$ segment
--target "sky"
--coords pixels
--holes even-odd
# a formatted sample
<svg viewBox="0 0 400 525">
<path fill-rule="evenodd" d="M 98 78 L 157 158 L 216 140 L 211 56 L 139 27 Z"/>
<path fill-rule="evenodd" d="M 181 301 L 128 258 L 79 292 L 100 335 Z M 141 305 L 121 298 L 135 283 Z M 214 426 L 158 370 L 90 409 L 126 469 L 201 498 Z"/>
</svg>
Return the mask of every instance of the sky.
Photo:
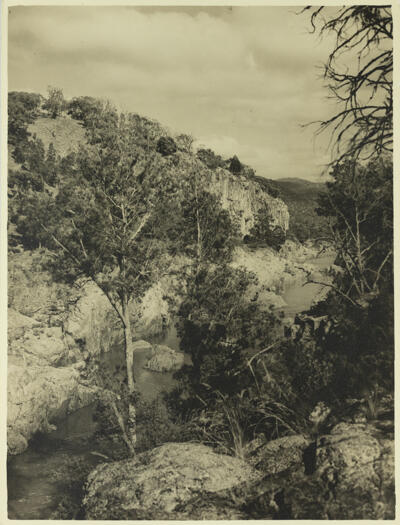
<svg viewBox="0 0 400 525">
<path fill-rule="evenodd" d="M 333 102 L 328 100 L 320 69 L 332 47 L 332 41 L 322 40 L 310 33 L 309 15 L 299 15 L 299 7 L 39 7 L 17 7 L 9 9 L 9 38 L 8 77 L 9 89 L 45 93 L 49 85 L 62 88 L 66 98 L 85 95 L 110 99 L 120 110 L 135 112 L 157 120 L 173 133 L 190 133 L 196 140 L 195 145 L 207 147 L 226 157 L 236 154 L 240 160 L 255 169 L 257 174 L 268 178 L 297 177 L 321 182 L 321 174 L 330 159 L 329 135 L 315 137 L 315 126 L 301 126 L 327 117 L 336 111 Z"/>
</svg>

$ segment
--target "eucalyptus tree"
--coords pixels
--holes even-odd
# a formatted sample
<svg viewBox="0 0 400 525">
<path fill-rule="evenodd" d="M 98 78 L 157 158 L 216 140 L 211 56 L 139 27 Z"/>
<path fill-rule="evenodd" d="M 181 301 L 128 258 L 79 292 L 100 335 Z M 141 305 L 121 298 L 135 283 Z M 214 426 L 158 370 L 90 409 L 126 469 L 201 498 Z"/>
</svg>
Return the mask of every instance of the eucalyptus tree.
<svg viewBox="0 0 400 525">
<path fill-rule="evenodd" d="M 51 251 L 50 267 L 55 278 L 63 282 L 75 282 L 81 278 L 88 279 L 97 285 L 107 297 L 123 328 L 128 390 L 128 416 L 126 428 L 119 413 L 115 413 L 122 429 L 125 441 L 131 453 L 135 452 L 136 435 L 135 382 L 133 367 L 133 355 L 134 349 L 131 322 L 131 306 L 133 300 L 139 300 L 154 281 L 154 271 L 164 250 L 163 227 L 159 229 L 160 235 L 155 234 L 159 218 L 158 210 L 162 208 L 161 201 L 171 198 L 174 188 L 157 164 L 157 153 L 145 150 L 137 145 L 134 116 L 119 114 L 107 105 L 99 121 L 103 124 L 90 132 L 87 143 L 81 145 L 73 165 L 59 179 L 58 186 L 52 191 L 35 194 L 33 205 L 36 209 L 36 219 L 38 230 L 45 234 L 43 241 Z"/>
<path fill-rule="evenodd" d="M 325 81 L 329 96 L 338 103 L 338 110 L 328 118 L 319 122 L 320 126 L 319 131 L 331 130 L 335 156 L 334 162 L 347 159 L 366 160 L 393 151 L 393 20 L 390 6 L 380 5 L 357 5 L 331 8 L 327 7 L 307 7 L 303 11 L 310 10 L 313 31 L 318 31 L 322 39 L 333 34 L 333 46 L 323 67 Z"/>
</svg>

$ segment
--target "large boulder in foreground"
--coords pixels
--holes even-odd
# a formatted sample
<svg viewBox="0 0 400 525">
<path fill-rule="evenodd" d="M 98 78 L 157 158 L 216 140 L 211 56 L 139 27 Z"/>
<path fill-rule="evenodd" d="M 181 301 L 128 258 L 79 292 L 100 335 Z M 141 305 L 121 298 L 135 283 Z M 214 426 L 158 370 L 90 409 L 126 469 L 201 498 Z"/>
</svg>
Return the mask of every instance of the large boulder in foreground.
<svg viewBox="0 0 400 525">
<path fill-rule="evenodd" d="M 192 501 L 197 499 L 212 500 L 211 496 L 243 484 L 256 482 L 261 475 L 244 461 L 229 456 L 217 454 L 208 447 L 200 444 L 186 443 L 170 443 L 141 454 L 134 458 L 113 463 L 99 465 L 89 476 L 84 504 L 87 520 L 132 519 L 190 519 L 194 516 L 191 511 L 187 512 L 185 508 L 190 508 Z M 220 508 L 210 502 L 210 506 L 203 508 L 197 519 L 239 519 L 244 518 L 239 510 Z"/>
<path fill-rule="evenodd" d="M 394 441 L 387 438 L 370 424 L 351 424 L 343 422 L 335 426 L 329 434 L 320 437 L 317 442 L 315 458 L 315 471 L 313 475 L 304 477 L 299 482 L 290 484 L 285 490 L 284 499 L 292 519 L 335 519 L 339 520 L 362 519 L 395 519 Z"/>
</svg>

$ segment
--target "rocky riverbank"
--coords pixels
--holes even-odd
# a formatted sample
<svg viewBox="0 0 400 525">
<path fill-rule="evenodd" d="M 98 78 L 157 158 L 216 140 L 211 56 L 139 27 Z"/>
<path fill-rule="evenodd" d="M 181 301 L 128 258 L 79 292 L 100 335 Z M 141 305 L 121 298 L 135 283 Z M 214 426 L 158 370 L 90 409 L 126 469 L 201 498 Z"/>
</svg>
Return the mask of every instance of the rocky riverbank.
<svg viewBox="0 0 400 525">
<path fill-rule="evenodd" d="M 189 443 L 168 443 L 131 459 L 99 465 L 89 476 L 84 501 L 86 519 L 177 519 L 181 520 L 198 519 L 394 519 L 394 440 L 380 431 L 372 424 L 342 423 L 333 426 L 330 431 L 319 436 L 292 435 L 264 443 L 257 440 L 247 445 L 245 460 L 215 453 L 210 447 Z"/>
<path fill-rule="evenodd" d="M 95 396 L 95 389 L 81 384 L 80 373 L 84 363 L 79 359 L 80 351 L 78 346 L 71 347 L 65 338 L 60 327 L 50 327 L 10 309 L 8 318 L 9 328 L 8 386 L 7 430 L 8 450 L 9 454 L 19 454 L 27 448 L 29 439 L 37 432 L 47 432 L 54 429 L 54 423 L 68 414 L 91 403 Z"/>
</svg>

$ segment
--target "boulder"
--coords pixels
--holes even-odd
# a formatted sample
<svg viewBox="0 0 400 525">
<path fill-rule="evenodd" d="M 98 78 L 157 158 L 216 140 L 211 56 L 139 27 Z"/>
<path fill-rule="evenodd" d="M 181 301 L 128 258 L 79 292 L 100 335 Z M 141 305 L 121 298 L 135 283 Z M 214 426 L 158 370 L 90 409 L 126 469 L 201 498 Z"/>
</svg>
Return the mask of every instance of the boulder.
<svg viewBox="0 0 400 525">
<path fill-rule="evenodd" d="M 255 447 L 250 453 L 249 458 L 249 462 L 258 469 L 269 475 L 277 474 L 289 469 L 294 468 L 304 470 L 304 452 L 310 444 L 311 440 L 302 435 L 292 435 L 273 440 Z"/>
<path fill-rule="evenodd" d="M 317 443 L 316 456 L 316 473 L 333 496 L 329 511 L 335 514 L 335 519 L 394 519 L 395 500 L 394 483 L 394 441 L 383 439 L 381 433 L 371 425 L 363 424 L 351 424 L 343 422 L 335 426 L 329 435 L 322 436 Z"/>
<path fill-rule="evenodd" d="M 191 519 L 194 513 L 190 503 L 197 498 L 206 503 L 210 496 L 249 483 L 255 483 L 260 476 L 258 472 L 242 460 L 213 452 L 209 447 L 200 444 L 186 443 L 169 443 L 138 455 L 134 458 L 113 463 L 100 464 L 89 476 L 84 501 L 86 519 L 100 519 L 104 520 L 115 519 Z M 241 519 L 241 513 L 233 508 L 227 509 L 211 503 L 198 512 L 203 519 L 222 519 L 227 516 L 232 519 Z"/>
<path fill-rule="evenodd" d="M 147 362 L 145 366 L 147 369 L 158 372 L 168 372 L 175 371 L 179 369 L 183 366 L 184 362 L 184 354 L 180 352 L 174 350 L 165 345 L 161 345 L 155 344 L 152 350 L 152 356 Z"/>
</svg>

